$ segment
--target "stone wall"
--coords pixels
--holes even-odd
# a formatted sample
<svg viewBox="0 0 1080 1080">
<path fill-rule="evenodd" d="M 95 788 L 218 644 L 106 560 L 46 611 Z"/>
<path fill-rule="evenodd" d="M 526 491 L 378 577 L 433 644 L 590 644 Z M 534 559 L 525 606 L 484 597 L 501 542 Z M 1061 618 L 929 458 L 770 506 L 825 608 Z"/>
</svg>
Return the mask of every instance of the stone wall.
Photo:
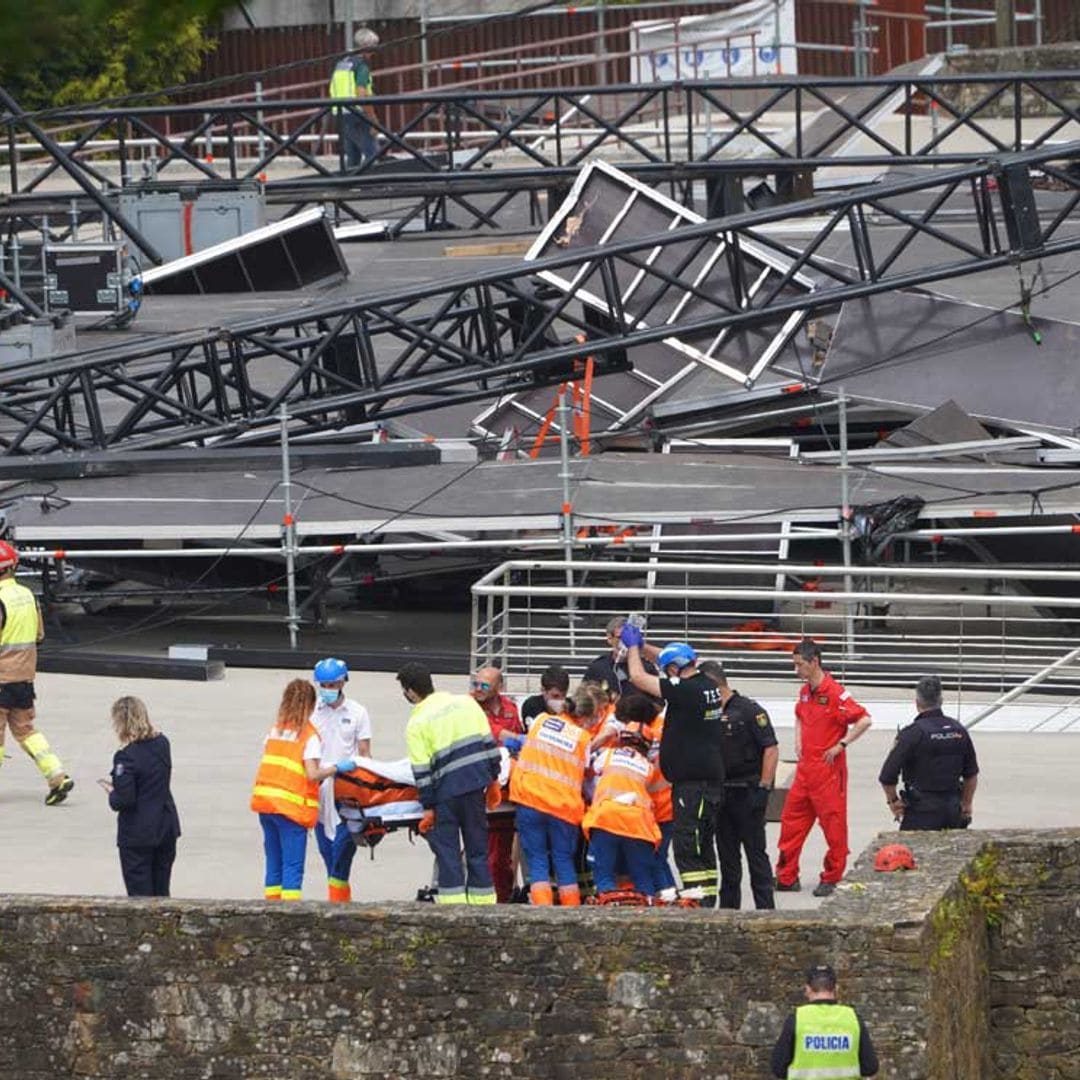
<svg viewBox="0 0 1080 1080">
<path fill-rule="evenodd" d="M 744 1078 L 767 1076 L 768 1053 L 810 962 L 831 962 L 841 975 L 843 998 L 857 1006 L 868 1022 L 890 1080 L 983 1080 L 986 1076 L 1075 1078 L 1078 987 L 1076 895 L 1080 832 L 1046 834 L 963 834 L 915 837 L 918 873 L 875 876 L 864 854 L 841 891 L 815 912 L 743 913 L 661 910 L 441 909 L 425 905 L 266 905 L 0 897 L 0 1076 L 15 1078 L 281 1078 L 443 1077 Z"/>
<path fill-rule="evenodd" d="M 999 1080 L 1076 1080 L 1080 1075 L 1080 847 L 1074 834 L 1012 834 L 999 845 L 1001 863 L 999 886 L 1005 898 L 995 927 L 990 934 L 989 987 L 993 1064 Z"/>
</svg>

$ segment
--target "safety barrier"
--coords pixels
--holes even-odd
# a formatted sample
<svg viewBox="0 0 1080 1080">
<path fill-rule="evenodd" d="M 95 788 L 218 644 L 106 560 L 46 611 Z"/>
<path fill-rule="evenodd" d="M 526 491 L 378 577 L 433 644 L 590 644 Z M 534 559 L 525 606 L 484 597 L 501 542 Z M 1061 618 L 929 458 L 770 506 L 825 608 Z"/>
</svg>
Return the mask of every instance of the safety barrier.
<svg viewBox="0 0 1080 1080">
<path fill-rule="evenodd" d="M 612 616 L 642 611 L 647 617 L 649 641 L 689 640 L 703 655 L 723 660 L 741 678 L 791 678 L 790 648 L 805 636 L 821 643 L 831 669 L 845 680 L 878 686 L 911 687 L 919 676 L 937 673 L 954 690 L 983 694 L 1048 693 L 1080 697 L 1080 571 L 989 566 L 823 566 L 785 562 L 678 561 L 667 555 L 647 561 L 517 560 L 505 562 L 477 581 L 472 588 L 472 656 L 474 664 L 497 662 L 509 675 L 533 678 L 549 664 L 560 663 L 577 673 L 606 648 L 605 625 Z"/>
</svg>

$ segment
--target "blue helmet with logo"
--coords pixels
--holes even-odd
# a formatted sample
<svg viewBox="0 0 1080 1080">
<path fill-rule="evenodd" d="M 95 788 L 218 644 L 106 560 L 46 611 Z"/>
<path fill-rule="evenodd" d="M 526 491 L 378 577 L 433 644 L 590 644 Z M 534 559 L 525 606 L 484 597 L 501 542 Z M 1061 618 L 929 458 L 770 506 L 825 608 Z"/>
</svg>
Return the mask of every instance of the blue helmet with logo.
<svg viewBox="0 0 1080 1080">
<path fill-rule="evenodd" d="M 694 664 L 698 658 L 695 650 L 687 642 L 673 642 L 666 645 L 657 657 L 657 665 L 662 673 L 671 665 L 675 664 L 679 671 Z"/>
<path fill-rule="evenodd" d="M 348 667 L 345 661 L 335 658 L 326 658 L 321 660 L 315 665 L 313 674 L 315 683 L 329 683 L 348 678 Z"/>
</svg>

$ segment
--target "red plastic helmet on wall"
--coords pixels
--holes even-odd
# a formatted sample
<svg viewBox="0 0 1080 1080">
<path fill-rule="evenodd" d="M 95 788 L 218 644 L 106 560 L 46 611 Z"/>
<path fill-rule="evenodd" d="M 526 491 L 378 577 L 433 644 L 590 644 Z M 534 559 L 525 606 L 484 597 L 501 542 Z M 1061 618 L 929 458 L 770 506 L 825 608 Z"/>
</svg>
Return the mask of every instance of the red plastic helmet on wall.
<svg viewBox="0 0 1080 1080">
<path fill-rule="evenodd" d="M 19 558 L 18 552 L 12 545 L 5 541 L 0 540 L 0 573 L 12 569 L 18 564 Z"/>
<path fill-rule="evenodd" d="M 881 872 L 889 872 L 901 870 L 914 870 L 916 866 L 915 858 L 910 848 L 903 844 L 891 844 L 883 846 L 877 853 L 874 862 L 874 870 Z"/>
</svg>

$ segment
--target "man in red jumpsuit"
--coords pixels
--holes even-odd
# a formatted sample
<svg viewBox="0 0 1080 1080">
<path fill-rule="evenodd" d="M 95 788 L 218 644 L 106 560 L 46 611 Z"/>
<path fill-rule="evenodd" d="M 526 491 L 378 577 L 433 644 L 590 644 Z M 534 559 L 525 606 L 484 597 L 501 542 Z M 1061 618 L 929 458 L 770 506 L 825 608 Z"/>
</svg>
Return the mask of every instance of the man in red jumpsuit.
<svg viewBox="0 0 1080 1080">
<path fill-rule="evenodd" d="M 795 750 L 797 762 L 795 777 L 782 812 L 776 880 L 776 891 L 799 891 L 799 856 L 814 822 L 819 822 L 828 845 L 820 881 L 812 893 L 818 897 L 831 895 L 843 875 L 848 854 L 847 813 L 847 774 L 846 749 L 872 725 L 868 712 L 822 666 L 821 648 L 806 638 L 793 648 L 794 671 L 804 681 L 795 711 Z"/>
<path fill-rule="evenodd" d="M 483 667 L 472 676 L 470 682 L 470 693 L 484 711 L 497 745 L 502 746 L 506 735 L 522 735 L 524 731 L 515 702 L 501 692 L 503 687 L 501 671 L 495 667 Z M 494 815 L 489 819 L 488 838 L 488 862 L 498 903 L 509 903 L 513 891 L 515 877 L 513 850 L 515 834 L 513 815 Z"/>
</svg>

